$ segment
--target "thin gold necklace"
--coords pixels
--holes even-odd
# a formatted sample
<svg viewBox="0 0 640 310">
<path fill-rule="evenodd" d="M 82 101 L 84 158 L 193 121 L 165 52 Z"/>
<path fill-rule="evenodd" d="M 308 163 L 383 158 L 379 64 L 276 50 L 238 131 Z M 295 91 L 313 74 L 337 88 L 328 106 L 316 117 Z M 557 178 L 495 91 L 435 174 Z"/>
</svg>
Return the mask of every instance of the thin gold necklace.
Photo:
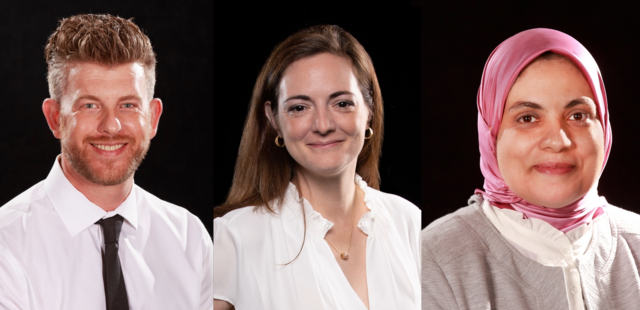
<svg viewBox="0 0 640 310">
<path fill-rule="evenodd" d="M 353 223 L 355 218 L 355 214 L 356 204 L 354 203 L 352 214 L 351 229 L 351 231 L 349 243 L 347 251 L 343 252 L 339 251 L 332 242 L 328 239 L 326 235 L 325 234 L 325 238 L 330 244 L 340 255 L 343 260 L 347 260 L 349 257 L 349 253 L 351 242 L 353 231 Z"/>
</svg>

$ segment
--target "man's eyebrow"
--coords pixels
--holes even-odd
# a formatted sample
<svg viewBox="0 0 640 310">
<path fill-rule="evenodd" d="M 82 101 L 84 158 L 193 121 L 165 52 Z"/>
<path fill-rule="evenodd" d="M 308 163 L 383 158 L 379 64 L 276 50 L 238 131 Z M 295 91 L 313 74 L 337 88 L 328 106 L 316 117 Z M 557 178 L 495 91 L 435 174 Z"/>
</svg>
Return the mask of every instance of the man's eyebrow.
<svg viewBox="0 0 640 310">
<path fill-rule="evenodd" d="M 89 100 L 101 102 L 99 101 L 101 100 L 96 97 L 91 95 L 84 95 L 75 99 L 74 104 L 80 101 L 81 100 Z"/>
<path fill-rule="evenodd" d="M 332 93 L 329 97 L 331 99 L 333 99 L 339 96 L 347 94 L 349 95 L 353 95 L 354 94 L 348 91 L 339 91 L 337 92 Z"/>
<path fill-rule="evenodd" d="M 75 103 L 79 102 L 81 100 L 89 100 L 101 102 L 102 101 L 98 98 L 92 95 L 84 95 L 79 97 L 73 102 Z M 135 100 L 140 101 L 142 100 L 139 96 L 135 95 L 129 95 L 118 98 L 118 101 L 128 101 Z"/>
<path fill-rule="evenodd" d="M 142 100 L 139 96 L 135 95 L 127 95 L 129 96 L 124 96 L 119 98 L 119 101 L 128 101 L 135 100 L 140 101 Z"/>
<path fill-rule="evenodd" d="M 511 111 L 524 108 L 529 108 L 538 110 L 542 110 L 543 108 L 539 104 L 531 102 L 525 101 L 518 101 L 520 102 L 516 102 L 513 106 L 509 108 L 509 111 Z"/>
<path fill-rule="evenodd" d="M 296 95 L 298 96 L 293 96 L 286 99 L 283 103 L 288 102 L 286 101 L 297 99 L 302 100 L 311 101 L 311 98 L 305 95 Z"/>
<path fill-rule="evenodd" d="M 586 100 L 582 98 L 578 98 L 571 101 L 565 106 L 565 109 L 568 109 L 578 105 L 584 104 L 589 105 L 589 102 Z"/>
</svg>

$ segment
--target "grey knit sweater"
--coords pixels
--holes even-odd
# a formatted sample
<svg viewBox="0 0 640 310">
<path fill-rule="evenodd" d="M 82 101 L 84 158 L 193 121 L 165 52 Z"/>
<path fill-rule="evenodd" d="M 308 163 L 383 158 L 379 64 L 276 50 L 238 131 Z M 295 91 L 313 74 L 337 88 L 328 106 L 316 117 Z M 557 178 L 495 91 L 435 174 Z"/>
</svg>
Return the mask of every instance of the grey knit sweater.
<svg viewBox="0 0 640 310">
<path fill-rule="evenodd" d="M 435 221 L 421 232 L 422 269 L 422 309 L 568 309 L 563 272 L 561 268 L 544 266 L 523 256 L 501 235 L 484 215 L 481 209 L 482 197 L 472 196 L 468 206 Z M 577 262 L 582 284 L 585 307 L 590 310 L 603 309 L 619 310 L 640 309 L 640 215 L 609 205 L 606 209 L 609 221 L 598 221 L 599 226 L 586 253 Z"/>
</svg>

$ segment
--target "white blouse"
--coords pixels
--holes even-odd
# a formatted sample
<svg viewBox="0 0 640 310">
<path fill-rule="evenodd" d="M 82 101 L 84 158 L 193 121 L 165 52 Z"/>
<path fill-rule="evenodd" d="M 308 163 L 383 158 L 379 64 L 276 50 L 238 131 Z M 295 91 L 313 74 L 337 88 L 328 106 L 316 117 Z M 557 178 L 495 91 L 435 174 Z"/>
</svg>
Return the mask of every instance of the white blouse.
<svg viewBox="0 0 640 310">
<path fill-rule="evenodd" d="M 349 284 L 324 237 L 333 224 L 316 212 L 305 198 L 300 199 L 297 188 L 290 183 L 277 213 L 273 214 L 263 209 L 256 211 L 251 207 L 237 209 L 214 221 L 214 299 L 224 300 L 234 305 L 236 309 L 264 310 L 269 309 L 286 310 L 313 309 L 351 310 L 366 309 L 365 305 Z M 358 228 L 367 235 L 366 252 L 366 270 L 370 310 L 403 309 L 419 309 L 421 304 L 419 234 L 421 227 L 421 213 L 417 207 L 404 199 L 369 188 L 360 177 L 356 175 L 356 182 L 365 194 L 364 202 L 369 209 L 360 219 Z M 303 240 L 304 227 L 301 202 L 304 206 L 307 223 L 306 240 L 298 258 L 288 264 L 299 253 Z"/>
<path fill-rule="evenodd" d="M 598 222 L 607 217 L 606 211 L 602 216 L 597 218 L 590 223 L 579 226 L 565 234 L 545 221 L 534 218 L 524 219 L 523 214 L 515 210 L 501 209 L 491 205 L 485 200 L 482 205 L 483 213 L 503 236 L 524 256 L 545 266 L 561 267 L 564 274 L 566 292 L 570 310 L 585 309 L 582 293 L 581 277 L 578 271 L 576 262 L 584 255 L 590 245 L 592 237 L 599 226 Z"/>
</svg>

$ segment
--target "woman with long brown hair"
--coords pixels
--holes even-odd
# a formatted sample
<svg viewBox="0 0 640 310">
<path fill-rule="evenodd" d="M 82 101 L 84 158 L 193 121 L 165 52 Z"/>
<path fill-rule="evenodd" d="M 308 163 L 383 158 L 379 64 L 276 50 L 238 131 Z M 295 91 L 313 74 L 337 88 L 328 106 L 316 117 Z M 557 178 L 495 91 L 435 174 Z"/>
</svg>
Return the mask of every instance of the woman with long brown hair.
<svg viewBox="0 0 640 310">
<path fill-rule="evenodd" d="M 420 308 L 419 252 L 420 210 L 411 203 L 399 197 L 380 192 L 378 166 L 383 136 L 383 107 L 381 93 L 371 59 L 355 38 L 338 26 L 315 26 L 294 34 L 276 47 L 264 66 L 255 85 L 238 155 L 232 187 L 225 203 L 214 211 L 214 265 L 214 302 L 216 309 L 228 309 L 234 306 L 238 309 L 415 309 Z"/>
</svg>

